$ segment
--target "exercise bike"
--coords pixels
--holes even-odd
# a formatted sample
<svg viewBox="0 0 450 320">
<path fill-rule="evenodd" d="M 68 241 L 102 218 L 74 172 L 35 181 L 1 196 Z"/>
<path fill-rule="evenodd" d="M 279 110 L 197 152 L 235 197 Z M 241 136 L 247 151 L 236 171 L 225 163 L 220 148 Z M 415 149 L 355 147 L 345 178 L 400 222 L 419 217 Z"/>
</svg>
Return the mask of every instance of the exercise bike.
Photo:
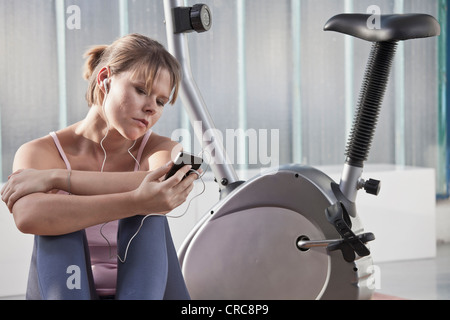
<svg viewBox="0 0 450 320">
<path fill-rule="evenodd" d="M 188 289 L 193 299 L 229 300 L 280 299 L 370 299 L 374 292 L 374 269 L 368 243 L 376 239 L 374 235 L 365 231 L 356 211 L 355 203 L 358 191 L 363 189 L 370 194 L 379 195 L 380 181 L 362 178 L 364 163 L 368 158 L 398 41 L 436 36 L 440 34 L 440 27 L 435 18 L 425 14 L 380 15 L 381 28 L 377 29 L 368 28 L 369 14 L 342 14 L 331 18 L 323 29 L 356 37 L 373 43 L 362 87 L 353 127 L 346 151 L 346 158 L 340 182 L 335 182 L 324 173 L 311 167 L 294 164 L 274 168 L 245 182 L 239 180 L 232 166 L 228 163 L 225 150 L 219 139 L 211 139 L 206 147 L 213 150 L 211 168 L 220 188 L 220 201 L 208 211 L 187 237 L 178 252 L 180 262 Z M 184 0 L 164 0 L 164 6 L 169 50 L 183 66 L 183 77 L 180 96 L 192 123 L 202 121 L 202 132 L 196 132 L 198 140 L 204 142 L 203 135 L 207 132 L 214 132 L 214 124 L 191 72 L 187 34 L 192 31 L 207 32 L 212 26 L 211 10 L 206 5 L 200 4 L 190 7 L 183 7 Z"/>
</svg>

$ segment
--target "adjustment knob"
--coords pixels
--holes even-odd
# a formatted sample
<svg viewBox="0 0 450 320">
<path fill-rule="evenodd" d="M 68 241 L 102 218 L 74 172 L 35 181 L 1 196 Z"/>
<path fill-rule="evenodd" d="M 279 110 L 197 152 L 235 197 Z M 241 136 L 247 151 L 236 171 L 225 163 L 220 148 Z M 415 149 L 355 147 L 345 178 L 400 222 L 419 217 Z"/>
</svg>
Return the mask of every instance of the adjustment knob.
<svg viewBox="0 0 450 320">
<path fill-rule="evenodd" d="M 364 185 L 364 188 L 367 193 L 370 194 L 377 196 L 379 195 L 381 187 L 381 182 L 377 180 L 371 179 L 367 181 L 366 181 Z"/>
<path fill-rule="evenodd" d="M 190 14 L 191 24 L 194 30 L 199 33 L 208 31 L 211 28 L 212 24 L 212 17 L 211 12 L 208 6 L 204 4 L 197 4 L 192 7 Z"/>
</svg>

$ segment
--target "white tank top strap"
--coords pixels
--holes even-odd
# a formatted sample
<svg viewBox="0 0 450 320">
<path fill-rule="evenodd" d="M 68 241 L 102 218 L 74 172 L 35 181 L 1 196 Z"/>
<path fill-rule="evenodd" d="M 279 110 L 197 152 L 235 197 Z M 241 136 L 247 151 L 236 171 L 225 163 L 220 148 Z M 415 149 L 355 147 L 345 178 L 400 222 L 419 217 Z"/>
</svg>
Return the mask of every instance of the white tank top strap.
<svg viewBox="0 0 450 320">
<path fill-rule="evenodd" d="M 65 163 L 68 170 L 71 170 L 71 166 L 65 153 L 55 132 L 50 132 L 50 136 L 52 137 L 57 148 L 59 152 L 61 157 Z"/>
<path fill-rule="evenodd" d="M 135 165 L 134 171 L 138 171 L 139 169 L 139 163 L 141 162 L 141 158 L 144 150 L 150 137 L 152 133 L 152 132 L 150 129 L 144 136 L 140 146 L 140 148 L 138 152 L 137 159 L 136 157 L 137 162 Z"/>
</svg>

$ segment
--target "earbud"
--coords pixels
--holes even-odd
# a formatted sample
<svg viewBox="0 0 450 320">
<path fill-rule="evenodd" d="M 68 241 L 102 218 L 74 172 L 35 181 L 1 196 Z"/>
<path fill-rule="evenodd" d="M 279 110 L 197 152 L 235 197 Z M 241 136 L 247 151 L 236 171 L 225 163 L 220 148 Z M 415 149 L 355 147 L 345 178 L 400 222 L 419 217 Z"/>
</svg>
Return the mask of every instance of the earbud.
<svg viewBox="0 0 450 320">
<path fill-rule="evenodd" d="M 108 78 L 104 78 L 106 79 L 103 81 L 104 88 L 107 95 L 109 93 L 109 89 L 108 82 L 109 82 Z"/>
</svg>

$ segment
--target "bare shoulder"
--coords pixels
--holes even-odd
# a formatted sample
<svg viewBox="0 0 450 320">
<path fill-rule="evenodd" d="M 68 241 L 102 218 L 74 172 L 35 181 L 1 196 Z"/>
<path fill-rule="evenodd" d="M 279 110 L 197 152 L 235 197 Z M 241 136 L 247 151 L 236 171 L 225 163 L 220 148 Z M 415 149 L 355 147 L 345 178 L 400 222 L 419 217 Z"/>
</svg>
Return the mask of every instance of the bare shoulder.
<svg viewBox="0 0 450 320">
<path fill-rule="evenodd" d="M 51 136 L 46 136 L 23 144 L 18 150 L 15 155 L 13 169 L 13 171 L 29 168 L 40 169 L 65 168 L 64 164 L 55 145 Z"/>
<path fill-rule="evenodd" d="M 143 156 L 143 160 L 148 159 L 149 168 L 142 168 L 148 170 L 153 170 L 158 168 L 164 165 L 169 161 L 175 159 L 178 154 L 182 149 L 182 147 L 179 143 L 174 141 L 167 137 L 161 136 L 153 132 L 145 149 L 145 152 Z"/>
<path fill-rule="evenodd" d="M 165 150 L 166 151 L 171 151 L 176 148 L 175 152 L 178 152 L 178 147 L 182 147 L 181 146 L 178 142 L 174 141 L 167 137 L 162 136 L 154 133 L 153 132 L 149 142 L 149 148 L 150 150 L 159 151 Z"/>
</svg>

